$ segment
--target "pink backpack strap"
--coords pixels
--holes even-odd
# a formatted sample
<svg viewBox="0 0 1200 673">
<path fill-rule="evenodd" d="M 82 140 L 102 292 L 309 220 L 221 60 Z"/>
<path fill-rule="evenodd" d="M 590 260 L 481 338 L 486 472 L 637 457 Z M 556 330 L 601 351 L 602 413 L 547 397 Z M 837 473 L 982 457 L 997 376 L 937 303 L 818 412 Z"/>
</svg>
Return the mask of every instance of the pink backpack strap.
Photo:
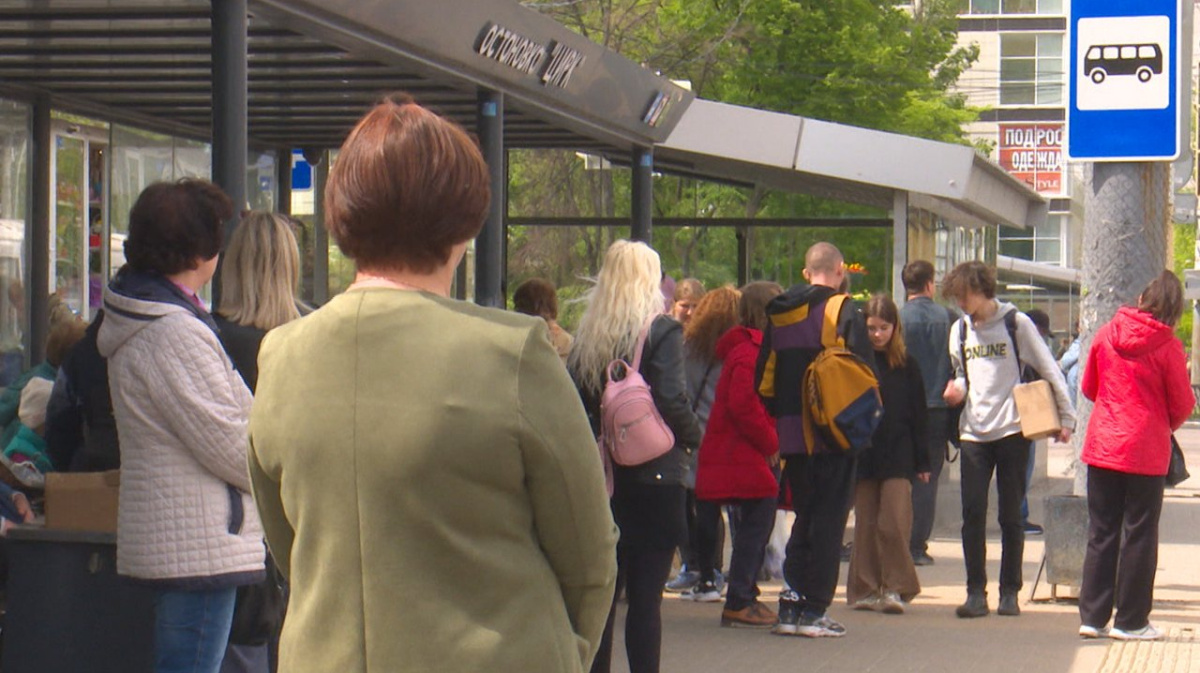
<svg viewBox="0 0 1200 673">
<path fill-rule="evenodd" d="M 640 363 L 644 348 L 645 343 L 648 337 L 648 334 L 653 322 L 658 316 L 653 314 L 646 322 L 639 333 L 638 340 L 635 349 L 633 361 L 630 366 L 635 371 L 640 371 Z"/>
</svg>

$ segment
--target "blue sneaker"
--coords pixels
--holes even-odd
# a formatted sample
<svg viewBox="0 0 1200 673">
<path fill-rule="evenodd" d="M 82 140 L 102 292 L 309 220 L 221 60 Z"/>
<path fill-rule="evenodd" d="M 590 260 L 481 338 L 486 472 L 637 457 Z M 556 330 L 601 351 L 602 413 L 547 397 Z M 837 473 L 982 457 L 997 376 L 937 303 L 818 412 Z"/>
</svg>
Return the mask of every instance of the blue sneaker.
<svg viewBox="0 0 1200 673">
<path fill-rule="evenodd" d="M 727 588 L 727 583 L 724 574 L 719 571 L 714 571 L 714 584 L 717 590 L 721 595 L 725 595 Z"/>
<path fill-rule="evenodd" d="M 700 573 L 697 571 L 691 571 L 684 568 L 679 572 L 677 576 L 666 583 L 665 590 L 672 593 L 682 593 L 688 591 L 697 585 L 700 579 Z"/>
<path fill-rule="evenodd" d="M 798 635 L 798 625 L 801 615 L 801 607 L 798 594 L 791 589 L 781 592 L 779 602 L 778 621 L 771 632 L 778 635 Z"/>
</svg>

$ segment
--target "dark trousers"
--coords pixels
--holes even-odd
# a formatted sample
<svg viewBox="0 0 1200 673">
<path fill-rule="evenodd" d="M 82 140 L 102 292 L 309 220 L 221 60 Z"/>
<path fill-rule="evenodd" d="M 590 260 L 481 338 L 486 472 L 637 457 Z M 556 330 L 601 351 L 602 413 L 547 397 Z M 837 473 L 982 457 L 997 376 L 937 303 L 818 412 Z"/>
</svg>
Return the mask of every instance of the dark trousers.
<svg viewBox="0 0 1200 673">
<path fill-rule="evenodd" d="M 625 629 L 625 641 L 630 673 L 658 673 L 660 665 L 662 626 L 661 616 L 662 589 L 669 576 L 674 555 L 674 549 L 664 550 L 618 547 L 618 576 L 614 600 L 597 654 L 591 669 L 592 673 L 608 673 L 611 666 L 613 635 L 616 606 L 615 596 L 619 596 L 624 588 L 628 601 Z"/>
<path fill-rule="evenodd" d="M 1088 483 L 1089 537 L 1079 601 L 1082 624 L 1099 627 L 1106 625 L 1116 605 L 1115 627 L 1124 630 L 1136 630 L 1147 626 L 1152 605 L 1157 559 L 1159 521 L 1162 508 L 1164 477 L 1128 474 L 1089 465 Z"/>
<path fill-rule="evenodd" d="M 927 553 L 928 541 L 934 527 L 939 478 L 945 463 L 946 450 L 949 439 L 949 410 L 944 408 L 931 408 L 927 410 L 928 416 L 928 446 L 930 459 L 931 475 L 928 484 L 914 479 L 912 494 L 913 525 L 909 551 L 914 555 Z"/>
<path fill-rule="evenodd" d="M 1022 572 L 1024 533 L 1020 507 L 1025 494 L 1025 474 L 1032 443 L 1019 433 L 991 442 L 980 443 L 963 440 L 961 454 L 961 488 L 963 519 L 962 538 L 968 593 L 984 593 L 987 585 L 986 562 L 986 521 L 990 485 L 994 471 L 996 477 L 1002 545 L 1001 566 L 999 587 L 1002 594 L 1019 592 L 1022 586 Z"/>
<path fill-rule="evenodd" d="M 701 567 L 700 555 L 701 551 L 697 539 L 698 502 L 696 498 L 694 489 L 688 488 L 686 492 L 686 499 L 685 510 L 686 514 L 687 536 L 687 542 L 679 547 L 681 562 L 685 570 L 698 571 Z"/>
<path fill-rule="evenodd" d="M 787 457 L 784 473 L 790 487 L 794 512 L 796 516 L 786 550 L 783 573 L 788 586 L 799 595 L 802 611 L 823 612 L 832 602 L 838 581 L 841 546 L 855 484 L 856 460 L 846 453 L 818 453 L 813 455 L 800 454 Z"/>
<path fill-rule="evenodd" d="M 757 584 L 758 573 L 763 564 L 766 548 L 774 523 L 777 498 L 760 499 L 737 500 L 730 503 L 732 542 L 732 553 L 727 575 L 728 589 L 725 608 L 734 611 L 743 609 L 755 602 L 760 593 Z"/>
<path fill-rule="evenodd" d="M 720 505 L 713 502 L 697 501 L 693 541 L 696 552 L 696 566 L 690 567 L 691 570 L 699 570 L 701 581 L 714 582 L 716 572 L 721 568 L 723 541 L 720 532 L 723 526 Z"/>
</svg>

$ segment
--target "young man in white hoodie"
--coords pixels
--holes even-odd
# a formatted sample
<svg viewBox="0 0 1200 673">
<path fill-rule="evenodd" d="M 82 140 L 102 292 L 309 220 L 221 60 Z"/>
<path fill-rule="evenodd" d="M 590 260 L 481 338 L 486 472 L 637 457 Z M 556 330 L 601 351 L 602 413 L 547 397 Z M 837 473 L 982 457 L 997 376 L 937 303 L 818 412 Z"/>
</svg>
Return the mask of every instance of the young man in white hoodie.
<svg viewBox="0 0 1200 673">
<path fill-rule="evenodd" d="M 1053 357 L 1031 320 L 1013 305 L 995 300 L 995 270 L 978 261 L 958 265 L 943 280 L 943 295 L 956 302 L 966 316 L 950 326 L 949 353 L 955 376 L 947 385 L 943 397 L 951 407 L 965 404 L 958 429 L 962 440 L 961 487 L 963 514 L 962 536 L 967 578 L 967 601 L 955 611 L 960 618 L 982 617 L 989 613 L 986 589 L 986 520 L 989 490 L 993 471 L 996 475 L 1002 543 L 998 614 L 1012 616 L 1020 615 L 1017 595 L 1022 586 L 1024 532 L 1020 507 L 1026 490 L 1026 467 L 1033 444 L 1021 434 L 1020 420 L 1011 392 L 1021 381 L 1021 366 L 1028 366 L 1051 384 L 1063 427 L 1057 439 L 1068 442 L 1075 423 L 1074 410 L 1068 396 L 1065 381 Z"/>
</svg>

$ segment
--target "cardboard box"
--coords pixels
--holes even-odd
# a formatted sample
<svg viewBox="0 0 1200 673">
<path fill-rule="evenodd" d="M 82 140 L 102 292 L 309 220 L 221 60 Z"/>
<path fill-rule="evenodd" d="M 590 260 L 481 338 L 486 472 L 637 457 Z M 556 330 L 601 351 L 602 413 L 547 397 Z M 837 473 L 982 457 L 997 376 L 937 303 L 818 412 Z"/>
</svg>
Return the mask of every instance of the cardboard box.
<svg viewBox="0 0 1200 673">
<path fill-rule="evenodd" d="M 46 475 L 45 500 L 46 529 L 116 533 L 120 470 L 86 473 L 69 473 L 51 472 Z"/>
<path fill-rule="evenodd" d="M 1058 434 L 1062 427 L 1052 387 L 1046 380 L 1040 380 L 1016 386 L 1012 392 L 1020 419 L 1022 433 L 1027 439 L 1034 440 L 1050 437 Z"/>
</svg>

